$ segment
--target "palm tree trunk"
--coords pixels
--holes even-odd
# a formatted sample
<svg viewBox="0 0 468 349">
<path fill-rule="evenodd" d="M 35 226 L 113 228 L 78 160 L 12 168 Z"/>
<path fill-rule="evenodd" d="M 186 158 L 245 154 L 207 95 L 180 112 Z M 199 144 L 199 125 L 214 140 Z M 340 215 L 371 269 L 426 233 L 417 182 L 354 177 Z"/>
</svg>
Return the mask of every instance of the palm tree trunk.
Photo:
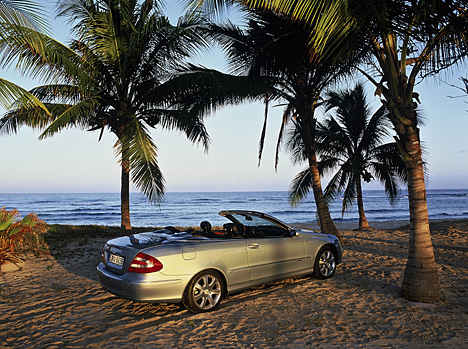
<svg viewBox="0 0 468 349">
<path fill-rule="evenodd" d="M 303 112 L 301 125 L 303 129 L 303 141 L 307 151 L 307 153 L 312 181 L 312 187 L 318 215 L 321 232 L 334 235 L 338 237 L 341 241 L 341 236 L 333 221 L 329 212 L 329 209 L 323 194 L 320 176 L 317 163 L 315 133 L 316 121 L 314 118 L 315 107 L 313 106 Z"/>
<path fill-rule="evenodd" d="M 412 160 L 406 161 L 406 165 L 408 174 L 408 190 L 410 214 L 410 232 L 408 258 L 404 274 L 402 285 L 402 295 L 409 300 L 419 302 L 437 302 L 440 298 L 440 284 L 429 227 L 429 223 L 423 165 L 421 155 L 421 148 L 417 134 L 407 136 L 408 141 L 405 144 L 406 151 L 412 155 Z"/>
<path fill-rule="evenodd" d="M 319 218 L 319 222 L 322 233 L 332 234 L 336 236 L 341 240 L 341 236 L 332 219 L 330 215 L 328 206 L 324 198 L 319 171 L 318 172 L 317 160 L 315 152 L 312 152 L 309 156 L 309 164 L 313 185 L 313 192 Z"/>
<path fill-rule="evenodd" d="M 403 297 L 411 301 L 432 303 L 440 300 L 440 284 L 437 267 L 435 260 L 429 225 L 428 212 L 422 155 L 418 124 L 418 116 L 416 112 L 417 105 L 413 100 L 413 90 L 415 81 L 407 78 L 405 65 L 403 70 L 386 76 L 388 89 L 382 89 L 385 99 L 385 104 L 390 111 L 389 116 L 398 136 L 397 143 L 406 166 L 407 174 L 410 219 L 409 244 L 408 257 L 403 277 L 401 293 Z M 388 66 L 380 52 L 380 46 L 376 44 L 376 57 L 381 60 L 379 65 Z"/>
<path fill-rule="evenodd" d="M 362 188 L 360 181 L 357 184 L 357 197 L 359 216 L 359 229 L 369 229 L 370 227 L 365 214 L 363 201 Z"/>
<path fill-rule="evenodd" d="M 130 185 L 129 170 L 128 160 L 122 159 L 121 170 L 121 229 L 126 231 L 131 230 L 130 213 L 130 206 L 129 189 Z"/>
</svg>

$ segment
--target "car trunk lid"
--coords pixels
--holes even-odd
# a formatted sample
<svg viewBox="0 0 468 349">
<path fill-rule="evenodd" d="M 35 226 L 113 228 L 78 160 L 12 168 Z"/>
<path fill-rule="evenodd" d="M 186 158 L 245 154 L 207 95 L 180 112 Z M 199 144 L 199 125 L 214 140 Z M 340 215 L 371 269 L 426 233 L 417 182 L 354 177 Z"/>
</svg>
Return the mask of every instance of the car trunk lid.
<svg viewBox="0 0 468 349">
<path fill-rule="evenodd" d="M 195 237 L 190 233 L 184 232 L 173 233 L 168 230 L 164 229 L 159 231 L 135 234 L 116 238 L 108 241 L 104 246 L 103 261 L 107 269 L 119 274 L 125 273 L 128 269 L 133 260 L 138 253 L 148 248 L 152 247 L 152 248 L 163 245 L 184 242 L 196 242 L 201 240 L 205 240 L 205 238 Z"/>
</svg>

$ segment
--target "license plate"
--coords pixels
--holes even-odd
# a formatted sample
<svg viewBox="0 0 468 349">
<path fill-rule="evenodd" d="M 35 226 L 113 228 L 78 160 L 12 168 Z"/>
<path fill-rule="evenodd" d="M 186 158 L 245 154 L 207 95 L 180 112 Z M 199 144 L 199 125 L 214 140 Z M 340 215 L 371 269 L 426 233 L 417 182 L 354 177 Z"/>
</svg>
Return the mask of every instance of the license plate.
<svg viewBox="0 0 468 349">
<path fill-rule="evenodd" d="M 109 263 L 115 264 L 116 265 L 122 268 L 124 261 L 125 258 L 117 255 L 111 254 L 109 256 Z"/>
</svg>

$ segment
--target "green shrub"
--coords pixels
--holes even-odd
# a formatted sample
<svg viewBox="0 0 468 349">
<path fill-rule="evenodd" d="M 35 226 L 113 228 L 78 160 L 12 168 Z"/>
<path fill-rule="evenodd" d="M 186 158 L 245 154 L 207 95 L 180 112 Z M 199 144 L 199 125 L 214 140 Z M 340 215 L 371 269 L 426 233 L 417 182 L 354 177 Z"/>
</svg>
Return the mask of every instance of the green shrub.
<svg viewBox="0 0 468 349">
<path fill-rule="evenodd" d="M 18 254 L 26 251 L 39 252 L 44 248 L 44 244 L 41 234 L 45 232 L 47 228 L 47 224 L 41 220 L 32 212 L 22 219 L 21 218 L 17 210 L 7 211 L 4 206 L 0 211 L 0 266 L 8 260 L 16 264 L 22 261 Z"/>
</svg>

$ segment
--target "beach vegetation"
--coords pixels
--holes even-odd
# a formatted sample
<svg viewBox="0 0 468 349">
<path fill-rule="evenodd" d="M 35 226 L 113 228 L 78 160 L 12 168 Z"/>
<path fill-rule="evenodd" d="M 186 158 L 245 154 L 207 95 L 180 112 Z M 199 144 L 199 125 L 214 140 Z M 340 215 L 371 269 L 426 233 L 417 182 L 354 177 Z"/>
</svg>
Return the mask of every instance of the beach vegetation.
<svg viewBox="0 0 468 349">
<path fill-rule="evenodd" d="M 386 142 L 390 137 L 390 122 L 387 109 L 383 106 L 373 113 L 366 98 L 363 84 L 357 84 L 353 89 L 333 91 L 328 92 L 323 105 L 328 115 L 326 120 L 317 124 L 316 136 L 317 140 L 317 153 L 319 157 L 318 168 L 321 176 L 333 174 L 325 189 L 324 194 L 327 203 L 334 201 L 339 195 L 343 195 L 342 204 L 342 216 L 357 201 L 359 217 L 359 229 L 366 229 L 370 227 L 365 214 L 362 189 L 363 181 L 368 183 L 375 179 L 381 182 L 391 203 L 395 203 L 399 196 L 399 185 L 406 182 L 406 168 L 399 152 L 396 142 Z M 291 184 L 289 198 L 292 205 L 297 205 L 308 193 L 312 189 L 310 172 L 307 167 L 295 177 Z M 293 129 L 289 136 L 287 146 L 295 163 L 303 162 L 306 157 L 304 153 L 304 146 L 298 131 Z"/>
<path fill-rule="evenodd" d="M 41 220 L 33 213 L 29 214 L 22 219 L 17 209 L 9 211 L 4 207 L 0 209 L 0 267 L 7 261 L 17 264 L 23 261 L 19 254 L 26 252 L 41 253 L 45 252 L 45 247 L 42 235 L 47 230 L 47 224 Z"/>
<path fill-rule="evenodd" d="M 157 2 L 148 0 L 141 2 L 134 0 L 59 1 L 58 16 L 68 19 L 72 25 L 75 37 L 68 47 L 55 41 L 48 41 L 49 49 L 59 54 L 50 56 L 37 51 L 27 42 L 15 42 L 15 50 L 19 51 L 31 61 L 41 62 L 56 75 L 57 81 L 34 88 L 30 92 L 48 108 L 50 115 L 40 108 L 30 105 L 18 104 L 1 119 L 0 126 L 3 132 L 14 134 L 22 124 L 43 130 L 40 139 L 53 136 L 66 128 L 74 127 L 90 131 L 99 131 L 99 140 L 107 130 L 116 137 L 114 147 L 121 169 L 121 229 L 131 230 L 130 213 L 130 180 L 153 203 L 158 203 L 164 195 L 165 180 L 157 160 L 157 146 L 150 133 L 151 129 L 158 127 L 184 133 L 191 142 L 202 145 L 206 151 L 209 145 L 209 137 L 200 115 L 192 110 L 190 105 L 182 105 L 170 97 L 161 86 L 184 60 L 206 44 L 199 30 L 203 24 L 202 19 L 195 16 L 180 18 L 178 24 L 173 26 L 160 10 Z"/>
</svg>

